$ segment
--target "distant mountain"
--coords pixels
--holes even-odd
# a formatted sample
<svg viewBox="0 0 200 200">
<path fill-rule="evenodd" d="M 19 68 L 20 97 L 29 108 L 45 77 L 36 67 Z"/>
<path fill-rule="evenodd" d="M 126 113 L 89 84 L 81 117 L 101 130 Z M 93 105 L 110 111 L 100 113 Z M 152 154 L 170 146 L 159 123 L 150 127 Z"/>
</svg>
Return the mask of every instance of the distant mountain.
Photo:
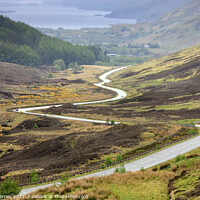
<svg viewBox="0 0 200 200">
<path fill-rule="evenodd" d="M 74 6 L 82 9 L 91 10 L 97 10 L 110 11 L 114 11 L 122 8 L 126 8 L 130 6 L 129 5 L 133 6 L 134 5 L 139 5 L 142 3 L 150 1 L 148 0 L 139 0 L 141 1 L 135 0 L 72 0 L 74 1 L 68 0 L 45 0 L 44 3 L 44 4 L 48 5 L 49 4 L 61 5 L 66 6 Z"/>
<path fill-rule="evenodd" d="M 57 35 L 61 36 L 60 38 L 71 42 L 75 44 L 108 44 L 111 46 L 110 50 L 116 52 L 119 50 L 119 54 L 123 54 L 118 47 L 125 46 L 123 45 L 129 46 L 128 52 L 132 52 L 129 54 L 137 53 L 136 48 L 146 47 L 149 49 L 144 49 L 151 51 L 151 55 L 158 57 L 178 51 L 184 49 L 200 44 L 200 0 L 194 0 L 172 11 L 152 22 L 144 22 L 131 25 L 127 24 L 115 25 L 110 28 L 100 29 L 67 30 L 61 29 L 53 30 L 43 29 L 42 31 L 47 34 L 50 33 L 56 37 Z M 116 48 L 111 45 L 116 45 Z M 155 46 L 152 48 L 151 46 Z"/>
<path fill-rule="evenodd" d="M 138 35 L 138 38 L 134 37 L 131 43 L 135 45 L 142 44 L 154 43 L 159 44 L 160 48 L 154 52 L 159 54 L 157 55 L 165 55 L 171 53 L 194 46 L 200 44 L 200 0 L 194 0 L 172 11 L 152 22 L 144 23 L 139 23 L 135 25 L 127 25 L 127 29 L 131 29 L 132 33 Z"/>
<path fill-rule="evenodd" d="M 95 60 L 104 61 L 105 56 L 99 47 L 89 47 L 78 45 L 72 45 L 71 43 L 65 42 L 61 40 L 47 36 L 43 34 L 34 28 L 30 26 L 20 22 L 15 22 L 6 17 L 0 15 L 0 61 L 8 62 L 30 66 L 34 66 L 52 64 L 54 60 L 59 59 L 63 59 L 67 65 L 76 61 L 80 64 L 94 64 Z"/>
<path fill-rule="evenodd" d="M 145 21 L 152 21 L 165 14 L 193 0 L 139 0 L 141 1 L 135 0 L 100 0 L 102 1 L 96 0 L 72 0 L 74 1 L 66 0 L 47 0 L 43 2 L 45 3 L 43 4 L 52 4 L 66 6 L 74 6 L 82 9 L 91 10 L 97 10 L 110 11 L 113 13 L 106 15 L 106 17 L 111 18 L 120 18 L 133 19 L 137 19 L 138 22 Z"/>
<path fill-rule="evenodd" d="M 182 7 L 171 12 L 152 23 L 153 33 L 152 35 L 157 42 L 158 42 L 167 49 L 173 51 L 175 51 L 187 48 L 196 45 L 200 43 L 200 1 L 198 0 L 193 0 L 193 1 L 183 6 Z"/>
<path fill-rule="evenodd" d="M 191 1 L 191 0 L 167 0 L 149 0 L 147 1 L 143 0 L 138 2 L 141 2 L 139 3 L 134 3 L 126 4 L 126 8 L 123 8 L 123 6 L 119 9 L 115 11 L 114 11 L 110 14 L 106 15 L 106 17 L 115 18 L 124 18 L 137 19 L 138 22 L 145 21 L 152 21 L 165 14 L 176 8 L 177 8 Z"/>
</svg>

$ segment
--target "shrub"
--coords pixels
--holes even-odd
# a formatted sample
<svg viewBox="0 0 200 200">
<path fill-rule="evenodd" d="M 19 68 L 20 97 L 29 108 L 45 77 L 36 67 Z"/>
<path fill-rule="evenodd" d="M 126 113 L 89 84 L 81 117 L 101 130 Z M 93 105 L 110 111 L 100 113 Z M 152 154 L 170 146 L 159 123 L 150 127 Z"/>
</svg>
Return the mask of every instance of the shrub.
<svg viewBox="0 0 200 200">
<path fill-rule="evenodd" d="M 123 160 L 122 155 L 117 155 L 116 158 L 116 162 L 122 162 Z"/>
<path fill-rule="evenodd" d="M 74 64 L 72 63 L 71 62 L 68 66 L 69 70 L 71 68 L 74 68 Z"/>
<path fill-rule="evenodd" d="M 62 69 L 62 67 L 58 65 L 55 65 L 54 68 L 56 71 L 61 71 Z"/>
<path fill-rule="evenodd" d="M 69 179 L 69 174 L 66 172 L 65 174 L 61 175 L 60 180 L 61 183 L 66 183 Z"/>
<path fill-rule="evenodd" d="M 21 190 L 18 185 L 18 183 L 13 181 L 9 179 L 5 180 L 5 181 L 1 183 L 0 188 L 0 195 L 17 195 L 19 194 Z"/>
<path fill-rule="evenodd" d="M 34 123 L 33 128 L 35 129 L 39 128 L 38 127 L 37 123 Z"/>
<path fill-rule="evenodd" d="M 191 135 L 197 133 L 198 133 L 198 129 L 195 127 L 196 128 L 189 129 L 188 133 L 186 134 L 190 135 L 191 133 Z"/>
<path fill-rule="evenodd" d="M 177 162 L 178 162 L 185 159 L 185 155 L 178 155 L 175 160 Z"/>
<path fill-rule="evenodd" d="M 112 165 L 114 162 L 110 156 L 108 157 L 107 157 L 105 161 L 105 165 Z"/>
<path fill-rule="evenodd" d="M 60 59 L 56 60 L 54 60 L 53 64 L 55 69 L 56 66 L 60 67 L 60 70 L 64 69 L 63 70 L 67 67 L 66 66 L 64 60 Z M 58 71 L 59 71 L 59 70 L 58 69 Z"/>
<path fill-rule="evenodd" d="M 143 167 L 139 170 L 141 171 L 145 171 L 144 167 Z"/>
<path fill-rule="evenodd" d="M 110 121 L 112 126 L 113 125 L 115 124 L 115 121 L 113 120 Z"/>
<path fill-rule="evenodd" d="M 100 168 L 101 166 L 101 169 L 105 169 L 105 164 L 103 164 L 105 163 L 101 164 Z"/>
<path fill-rule="evenodd" d="M 52 73 L 48 73 L 47 78 L 53 78 L 54 77 Z"/>
<path fill-rule="evenodd" d="M 35 183 L 39 181 L 39 178 L 37 173 L 36 170 L 33 170 L 30 174 L 32 184 L 33 183 Z"/>
<path fill-rule="evenodd" d="M 124 164 L 120 165 L 119 167 L 115 168 L 115 172 L 120 173 L 125 173 L 126 171 L 126 167 L 125 169 Z"/>
<path fill-rule="evenodd" d="M 161 148 L 159 144 L 156 144 L 156 149 L 160 149 Z"/>
</svg>

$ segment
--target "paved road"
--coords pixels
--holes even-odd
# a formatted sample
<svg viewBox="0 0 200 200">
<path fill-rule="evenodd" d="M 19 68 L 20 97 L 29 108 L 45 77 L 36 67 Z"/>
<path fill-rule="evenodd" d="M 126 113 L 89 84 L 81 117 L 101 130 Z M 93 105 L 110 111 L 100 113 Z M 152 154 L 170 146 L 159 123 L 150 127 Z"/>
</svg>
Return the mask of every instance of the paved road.
<svg viewBox="0 0 200 200">
<path fill-rule="evenodd" d="M 199 147 L 200 147 L 200 136 L 191 139 L 175 145 L 160 151 L 152 154 L 140 159 L 133 161 L 124 165 L 127 171 L 137 171 L 144 167 L 144 169 L 148 168 L 167 161 L 174 158 L 179 154 L 183 154 Z M 119 70 L 126 68 L 127 67 L 123 67 L 116 69 L 108 72 L 99 77 L 104 82 L 100 83 L 94 85 L 114 91 L 119 95 L 111 99 L 99 101 L 90 102 L 76 103 L 73 105 L 79 105 L 95 103 L 99 103 L 118 100 L 122 98 L 126 97 L 126 93 L 118 89 L 117 89 L 104 86 L 102 85 L 111 81 L 105 78 L 107 77 L 107 76 Z M 42 107 L 26 108 L 20 109 L 16 112 L 21 112 L 34 115 L 46 116 L 59 118 L 85 121 L 101 123 L 107 123 L 104 121 L 96 120 L 92 120 L 76 118 L 60 116 L 43 114 L 34 113 L 28 112 L 31 111 L 41 109 L 46 109 L 53 106 L 44 106 Z M 77 179 L 87 178 L 95 176 L 98 177 L 108 175 L 113 173 L 115 169 L 116 168 L 110 168 L 112 169 L 103 170 L 103 171 L 80 177 Z M 39 186 L 22 190 L 20 194 L 20 195 L 24 195 L 34 191 L 52 186 L 54 184 L 46 184 L 48 185 Z M 56 107 L 62 106 L 60 105 L 56 105 Z M 196 127 L 200 127 L 200 125 L 196 125 Z"/>
<path fill-rule="evenodd" d="M 107 77 L 113 73 L 114 73 L 120 70 L 127 68 L 127 66 L 123 67 L 122 67 L 112 70 L 111 70 L 105 73 L 99 77 L 103 82 L 95 84 L 94 85 L 99 87 L 107 89 L 113 91 L 117 93 L 117 96 L 113 98 L 104 100 L 95 101 L 89 102 L 75 103 L 72 105 L 83 105 L 90 104 L 107 102 L 119 100 L 124 98 L 127 96 L 126 92 L 122 91 L 122 90 L 105 86 L 103 85 L 106 83 L 112 82 L 110 80 L 105 77 Z M 41 116 L 45 116 L 50 117 L 63 119 L 70 120 L 83 121 L 87 122 L 100 123 L 107 123 L 107 121 L 100 120 L 96 120 L 80 118 L 63 116 L 48 114 L 37 113 L 31 112 L 30 111 L 46 109 L 54 106 L 42 106 L 40 107 L 23 108 L 21 109 L 13 110 L 14 112 L 18 112 L 31 115 Z M 55 108 L 63 105 L 54 105 Z M 115 124 L 119 124 L 121 122 L 115 122 Z"/>
<path fill-rule="evenodd" d="M 144 167 L 144 169 L 160 164 L 174 158 L 179 155 L 182 154 L 186 153 L 199 147 L 200 147 L 200 135 L 196 137 L 191 139 L 175 145 L 159 151 L 157 152 L 137 160 L 125 164 L 125 167 L 127 171 L 137 171 Z M 98 177 L 112 174 L 114 172 L 115 168 L 111 168 L 102 171 L 91 174 L 77 178 L 78 179 L 93 177 Z M 49 185 L 35 187 L 22 190 L 20 194 L 20 195 L 24 195 L 35 191 L 39 189 L 47 188 L 55 184 L 47 184 Z"/>
</svg>

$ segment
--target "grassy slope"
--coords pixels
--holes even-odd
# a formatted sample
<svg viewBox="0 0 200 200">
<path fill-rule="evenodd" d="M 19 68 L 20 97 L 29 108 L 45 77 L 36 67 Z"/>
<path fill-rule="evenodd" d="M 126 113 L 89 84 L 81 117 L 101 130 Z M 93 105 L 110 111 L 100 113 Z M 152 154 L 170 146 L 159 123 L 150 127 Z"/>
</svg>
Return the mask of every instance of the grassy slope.
<svg viewBox="0 0 200 200">
<path fill-rule="evenodd" d="M 128 68 L 124 71 L 119 73 L 112 76 L 113 81 L 112 86 L 114 86 L 123 89 L 128 92 L 128 99 L 120 101 L 118 104 L 125 103 L 123 106 L 130 109 L 134 110 L 135 112 L 157 110 L 177 110 L 186 109 L 190 110 L 199 108 L 199 102 L 198 104 L 199 94 L 199 75 L 200 45 L 192 48 L 181 51 L 174 54 L 150 61 L 138 66 L 133 66 Z"/>
<path fill-rule="evenodd" d="M 127 200 L 131 199 L 152 200 L 152 199 L 159 200 L 169 199 L 169 194 L 172 199 L 181 198 L 191 200 L 197 200 L 199 193 L 199 185 L 200 148 L 188 153 L 184 156 L 179 156 L 175 159 L 163 164 L 157 166 L 146 171 L 132 172 L 128 172 L 124 174 L 116 173 L 109 176 L 79 180 L 72 180 L 65 184 L 61 185 L 60 189 L 54 186 L 54 187 L 36 192 L 33 194 L 60 195 L 85 195 L 89 197 L 85 199 L 120 199 Z"/>
<path fill-rule="evenodd" d="M 138 88 L 143 90 L 147 87 L 158 85 L 165 85 L 172 83 L 186 80 L 198 75 L 198 69 L 193 69 L 188 67 L 190 71 L 182 70 L 182 74 L 178 74 L 178 70 L 177 72 L 169 74 L 174 71 L 171 71 L 177 67 L 180 67 L 186 64 L 193 62 L 198 62 L 200 54 L 200 46 L 195 47 L 191 48 L 157 59 L 147 62 L 143 63 L 142 65 L 129 67 L 125 71 L 121 71 L 113 75 L 111 79 L 114 79 L 113 84 L 121 87 L 122 88 L 127 89 L 129 94 L 134 94 L 134 90 Z M 135 96 L 137 96 L 141 93 L 136 91 Z M 166 74 L 161 74 L 162 72 L 166 72 Z"/>
<path fill-rule="evenodd" d="M 198 119 L 200 119 L 199 110 L 200 86 L 200 72 L 199 68 L 200 64 L 200 46 L 196 46 L 158 59 L 155 59 L 140 65 L 128 67 L 128 68 L 115 74 L 110 77 L 113 81 L 109 85 L 125 90 L 128 94 L 128 98 L 112 104 L 112 106 L 108 105 L 95 105 L 85 106 L 80 110 L 71 112 L 70 115 L 78 117 L 88 117 L 90 118 L 96 114 L 95 118 L 104 119 L 108 118 L 124 122 L 129 121 L 141 122 L 146 120 L 153 122 L 157 121 L 162 122 L 185 120 L 189 122 L 193 121 L 194 122 Z"/>
<path fill-rule="evenodd" d="M 200 2 L 197 0 L 195 0 L 191 2 L 176 10 L 169 13 L 163 17 L 162 17 L 153 23 L 153 28 L 155 33 L 157 33 L 156 38 L 155 40 L 158 42 L 167 49 L 171 51 L 171 52 L 187 48 L 195 45 L 199 43 L 200 43 L 200 38 L 199 40 L 200 32 L 200 25 L 199 21 L 200 17 Z"/>
</svg>

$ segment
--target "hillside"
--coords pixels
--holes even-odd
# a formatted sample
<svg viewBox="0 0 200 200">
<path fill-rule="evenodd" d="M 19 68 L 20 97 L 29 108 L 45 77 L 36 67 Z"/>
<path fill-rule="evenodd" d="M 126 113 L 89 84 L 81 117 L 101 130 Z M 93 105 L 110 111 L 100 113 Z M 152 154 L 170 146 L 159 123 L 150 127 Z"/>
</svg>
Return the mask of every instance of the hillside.
<svg viewBox="0 0 200 200">
<path fill-rule="evenodd" d="M 200 22 L 199 24 L 200 18 L 200 3 L 198 0 L 194 0 L 188 4 L 174 11 L 169 13 L 163 17 L 159 19 L 152 24 L 153 26 L 154 31 L 155 35 L 154 36 L 154 40 L 156 41 L 167 49 L 171 51 L 175 51 L 187 48 L 196 45 L 200 43 Z"/>
<path fill-rule="evenodd" d="M 46 36 L 37 30 L 23 23 L 19 22 L 15 22 L 3 16 L 0 16 L 0 61 L 9 62 L 35 67 L 41 65 L 51 65 L 55 59 L 63 59 L 68 66 L 71 63 L 77 62 L 80 64 L 94 64 L 95 61 L 99 60 L 104 61 L 106 58 L 102 52 L 100 48 L 94 47 L 86 47 L 79 45 L 73 45 L 67 42 L 62 41 L 58 39 Z"/>
<path fill-rule="evenodd" d="M 151 21 L 165 14 L 170 11 L 187 3 L 192 0 L 175 0 L 177 1 L 169 0 L 168 1 L 162 0 L 139 0 L 141 1 L 133 0 L 100 0 L 102 1 L 94 0 L 93 1 L 87 0 L 82 1 L 80 0 L 69 1 L 59 0 L 60 1 L 50 0 L 52 1 L 48 1 L 44 2 L 48 5 L 49 3 L 56 4 L 54 5 L 59 4 L 63 6 L 74 6 L 82 9 L 91 10 L 97 10 L 112 11 L 112 13 L 107 15 L 106 16 L 106 17 L 115 18 L 126 18 L 135 19 L 138 21 Z"/>
<path fill-rule="evenodd" d="M 127 98 L 110 105 L 93 106 L 93 105 L 84 106 L 80 109 L 79 107 L 72 109 L 63 108 L 64 111 L 75 117 L 82 117 L 93 118 L 95 113 L 98 117 L 98 119 L 105 120 L 109 118 L 118 121 L 131 124 L 135 122 L 139 123 L 154 122 L 172 122 L 184 124 L 193 122 L 194 123 L 200 119 L 199 99 L 200 97 L 200 73 L 199 69 L 200 63 L 200 46 L 196 46 L 161 58 L 146 62 L 140 65 L 135 65 L 115 74 L 111 76 L 113 82 L 108 85 L 119 88 L 127 92 L 128 94 Z M 61 113 L 56 109 L 51 111 L 51 112 L 56 114 Z"/>
<path fill-rule="evenodd" d="M 159 200 L 168 200 L 169 198 L 173 200 L 181 199 L 194 200 L 198 200 L 200 193 L 200 185 L 199 181 L 200 175 L 199 176 L 200 168 L 200 148 L 199 148 L 181 156 L 178 156 L 174 159 L 167 162 L 154 167 L 147 170 L 143 170 L 136 172 L 128 172 L 122 173 L 116 172 L 112 175 L 101 177 L 96 177 L 78 180 L 70 180 L 66 183 L 64 183 L 59 187 L 53 186 L 49 188 L 45 189 L 41 189 L 35 192 L 30 195 L 51 195 L 55 196 L 58 195 L 80 196 L 86 199 L 94 199 L 98 200 L 102 199 L 125 200 L 135 199 L 142 200 L 150 200 L 154 199 Z M 29 199 L 28 196 L 23 199 Z"/>
<path fill-rule="evenodd" d="M 141 2 L 136 4 L 132 3 L 128 3 L 126 8 L 123 8 L 123 7 L 118 10 L 116 10 L 110 14 L 106 15 L 106 17 L 117 18 L 124 18 L 135 19 L 138 21 L 136 22 L 152 21 L 165 14 L 166 14 L 172 10 L 181 6 L 187 3 L 192 0 L 175 0 L 177 1 L 171 0 L 166 1 L 164 0 L 151 0 L 149 1 L 139 1 Z"/>
<path fill-rule="evenodd" d="M 197 133 L 197 129 L 192 126 L 200 121 L 199 99 L 200 95 L 200 68 L 200 45 L 179 52 L 135 66 L 131 66 L 111 76 L 114 82 L 107 84 L 127 91 L 128 95 L 126 99 L 116 102 L 104 104 L 82 105 L 73 105 L 69 102 L 89 101 L 101 97 L 105 99 L 111 95 L 90 84 L 97 82 L 97 75 L 108 69 L 107 67 L 102 68 L 89 66 L 86 74 L 86 68 L 79 74 L 71 75 L 66 71 L 54 74 L 58 76 L 50 81 L 44 77 L 40 83 L 30 83 L 25 81 L 13 88 L 17 92 L 8 100 L 3 98 L 1 106 L 0 125 L 0 143 L 1 181 L 13 176 L 24 185 L 30 184 L 30 172 L 35 168 L 41 181 L 48 180 L 54 176 L 59 177 L 68 170 L 70 174 L 81 173 L 86 170 L 104 168 L 108 160 L 111 164 L 119 159 L 126 159 L 159 149 L 164 145 L 168 145 L 192 136 Z M 112 120 L 122 122 L 122 124 L 110 126 L 103 124 L 60 120 L 56 119 L 8 112 L 12 109 L 32 105 L 57 104 L 63 102 L 68 102 L 61 106 L 38 111 L 44 113 L 93 119 Z M 176 162 L 169 166 L 172 172 L 152 172 L 150 178 L 147 173 L 136 181 L 136 185 L 144 184 L 145 177 L 149 180 L 148 183 L 153 187 L 148 189 L 149 195 L 153 189 L 156 193 L 155 199 L 168 199 L 168 185 L 169 179 L 180 172 Z M 129 199 L 124 192 L 118 198 L 116 192 L 112 191 L 104 193 L 118 199 Z M 121 185 L 108 180 L 107 189 L 111 190 L 110 186 L 116 185 L 115 191 L 124 186 L 124 181 Z M 139 176 L 129 172 L 126 176 L 115 176 L 120 179 Z M 177 193 L 174 185 L 178 179 L 174 179 L 170 188 L 170 193 Z M 40 70 L 35 70 L 35 79 L 39 78 Z M 75 76 L 84 78 L 67 81 L 66 77 L 71 79 Z M 198 170 L 189 168 L 192 177 Z M 88 82 L 91 75 L 87 73 L 92 73 L 92 82 Z M 93 183 L 92 186 L 84 189 L 92 188 L 97 189 Z M 60 189 L 63 195 L 68 191 Z M 195 162 L 193 166 L 199 166 L 199 162 Z M 30 70 L 28 77 L 33 78 Z M 141 192 L 137 198 L 143 198 Z M 95 69 L 102 70 L 95 73 Z M 98 96 L 103 92 L 105 96 Z M 193 184 L 194 191 L 197 185 Z M 186 165 L 179 164 L 182 168 Z M 1 63 L 2 66 L 8 63 Z"/>
<path fill-rule="evenodd" d="M 53 131 L 56 127 L 49 126 L 44 130 L 41 125 L 38 129 L 33 129 L 34 123 L 39 124 L 38 120 L 42 122 L 46 119 L 38 118 L 25 121 L 7 132 L 8 136 L 2 137 L 1 143 L 16 141 L 14 144 L 20 145 L 21 150 L 10 153 L 4 153 L 0 160 L 2 164 L 2 172 L 5 174 L 11 171 L 24 170 L 30 169 L 33 165 L 37 168 L 43 168 L 40 176 L 46 176 L 63 172 L 66 168 L 79 170 L 82 167 L 87 169 L 93 166 L 97 167 L 101 165 L 110 154 L 114 159 L 120 154 L 125 158 L 135 155 L 141 151 L 146 151 L 169 142 L 178 140 L 193 133 L 193 129 L 187 128 L 188 124 L 198 123 L 200 116 L 199 102 L 200 94 L 199 80 L 200 74 L 200 45 L 171 55 L 150 61 L 140 65 L 129 67 L 121 72 L 116 73 L 111 78 L 115 81 L 109 85 L 126 90 L 129 96 L 126 99 L 113 103 L 98 105 L 93 105 L 77 106 L 66 104 L 58 108 L 54 107 L 39 112 L 52 114 L 102 120 L 111 119 L 122 122 L 124 124 L 111 127 L 104 125 L 95 126 L 79 124 L 79 125 L 70 124 L 58 128 L 60 135 L 51 133 L 51 136 L 46 136 L 42 141 L 38 140 L 38 134 L 42 135 L 49 130 Z M 24 139 L 25 144 L 21 143 L 19 136 L 24 137 L 24 131 L 31 130 L 33 134 L 31 138 Z M 58 95 L 54 90 L 62 90 L 57 85 L 50 94 L 59 98 L 63 97 Z M 176 135 L 160 142 L 159 140 L 172 134 Z M 13 161 L 17 163 L 16 167 L 12 165 Z M 51 88 L 49 85 L 42 88 Z M 45 94 L 43 90 L 39 93 Z M 58 121 L 53 123 L 59 124 Z M 45 98 L 49 98 L 46 94 Z M 69 159 L 65 160 L 66 156 Z M 74 98 L 81 98 L 77 96 Z M 68 129 L 67 133 L 65 128 Z"/>
</svg>

